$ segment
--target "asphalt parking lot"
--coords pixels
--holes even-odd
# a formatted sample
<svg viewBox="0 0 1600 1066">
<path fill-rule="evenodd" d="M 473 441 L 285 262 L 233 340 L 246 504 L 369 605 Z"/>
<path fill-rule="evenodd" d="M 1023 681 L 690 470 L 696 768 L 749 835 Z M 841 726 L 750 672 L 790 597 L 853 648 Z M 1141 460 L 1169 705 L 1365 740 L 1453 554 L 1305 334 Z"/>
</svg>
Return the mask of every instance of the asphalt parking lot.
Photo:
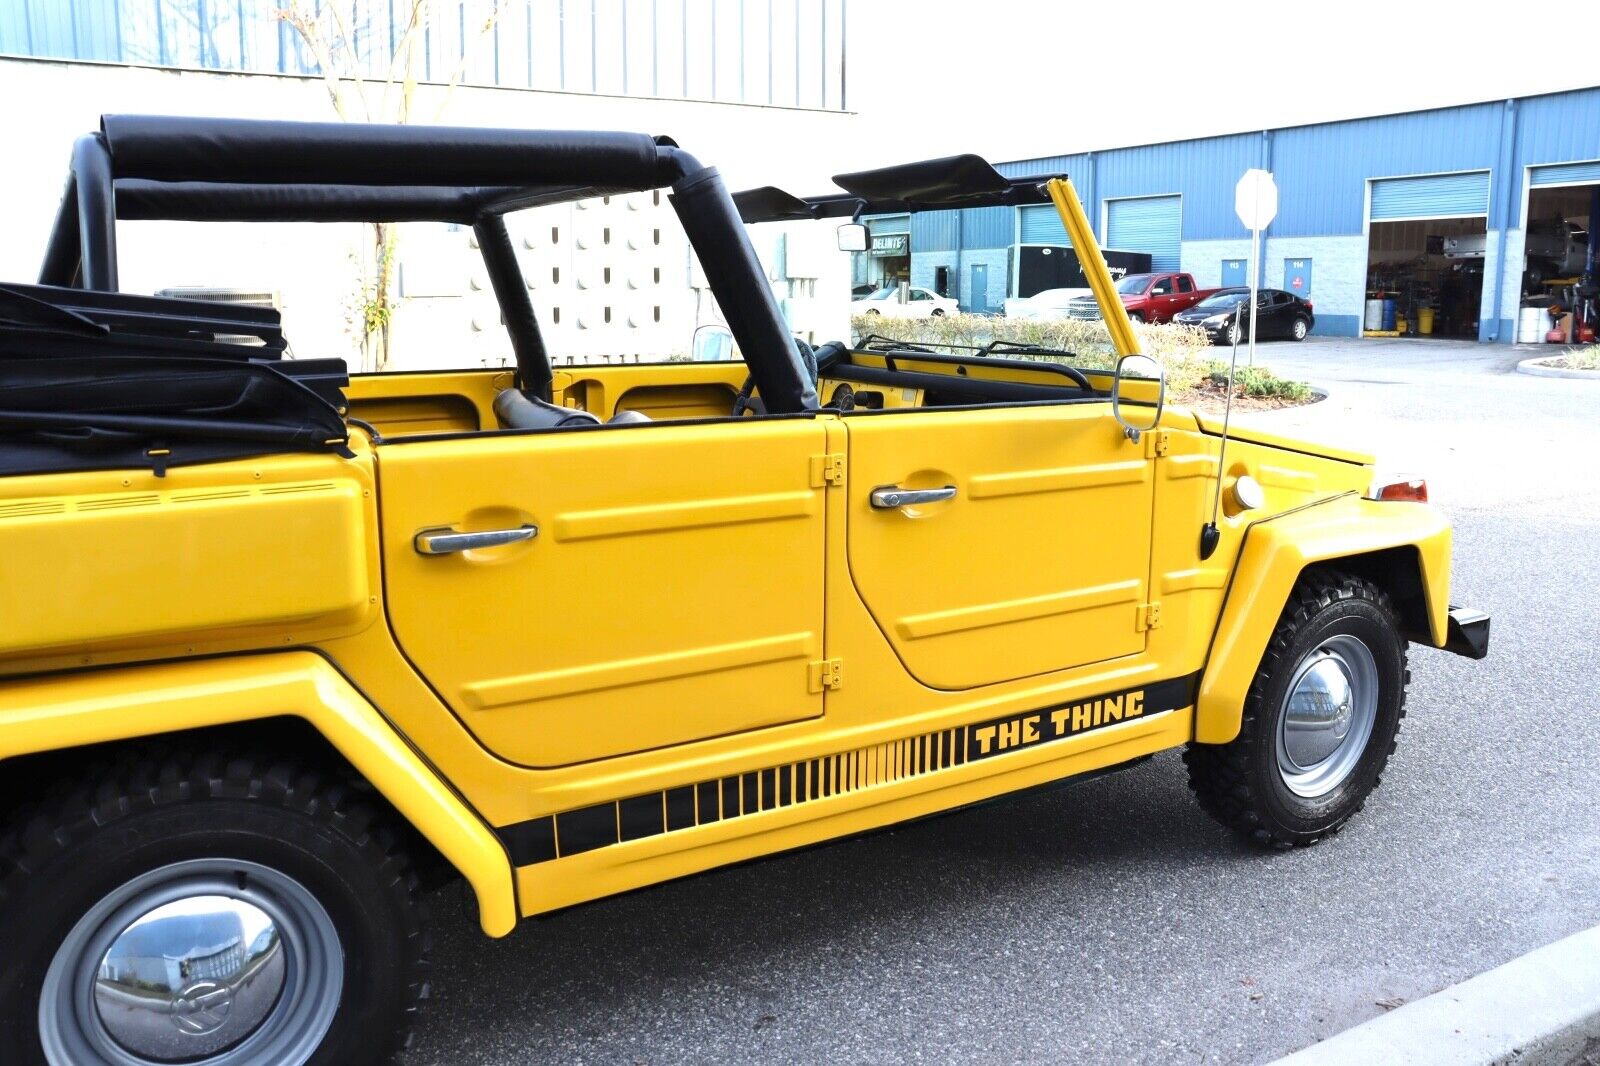
<svg viewBox="0 0 1600 1066">
<path fill-rule="evenodd" d="M 1245 416 L 1252 423 L 1376 450 L 1385 467 L 1428 475 L 1435 501 L 1456 520 L 1455 600 L 1493 613 L 1492 657 L 1480 663 L 1415 648 L 1409 715 L 1381 789 L 1342 834 L 1312 849 L 1270 856 L 1239 845 L 1192 804 L 1176 753 L 1126 772 L 575 909 L 488 942 L 446 891 L 437 898 L 435 993 L 406 1065 L 547 1062 L 1260 1062 L 1300 1048 L 1405 1000 L 1414 1000 L 1600 920 L 1600 704 L 1596 566 L 1600 563 L 1599 384 L 1536 378 L 1512 372 L 1523 351 L 1457 342 L 1313 341 L 1262 346 L 1260 361 L 1328 389 L 1329 399 L 1306 408 Z"/>
</svg>

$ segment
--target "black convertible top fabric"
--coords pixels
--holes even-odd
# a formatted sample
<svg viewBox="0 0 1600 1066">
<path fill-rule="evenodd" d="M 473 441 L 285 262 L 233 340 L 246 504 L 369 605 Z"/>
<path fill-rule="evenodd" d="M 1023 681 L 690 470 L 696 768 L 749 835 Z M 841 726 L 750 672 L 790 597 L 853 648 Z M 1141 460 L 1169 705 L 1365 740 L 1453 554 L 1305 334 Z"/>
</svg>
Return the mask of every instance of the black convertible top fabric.
<svg viewBox="0 0 1600 1066">
<path fill-rule="evenodd" d="M 346 454 L 347 431 L 338 410 L 325 398 L 266 364 L 222 359 L 108 355 L 55 358 L 0 360 L 0 473 L 104 468 L 165 466 L 284 451 L 326 451 Z"/>
<path fill-rule="evenodd" d="M 843 191 L 801 199 L 773 185 L 738 192 L 733 197 L 746 223 L 848 217 L 853 215 L 927 211 L 989 206 L 1010 206 L 1051 202 L 1043 186 L 1050 176 L 1036 176 L 1023 179 L 1008 179 L 978 155 L 965 154 L 836 175 L 833 180 Z"/>
</svg>

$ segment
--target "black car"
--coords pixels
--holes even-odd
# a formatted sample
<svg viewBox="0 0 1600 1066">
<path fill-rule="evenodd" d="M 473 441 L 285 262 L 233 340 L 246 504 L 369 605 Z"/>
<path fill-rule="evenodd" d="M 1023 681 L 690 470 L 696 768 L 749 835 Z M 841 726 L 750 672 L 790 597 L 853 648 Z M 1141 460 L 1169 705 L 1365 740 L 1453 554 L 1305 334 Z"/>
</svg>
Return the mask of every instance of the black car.
<svg viewBox="0 0 1600 1066">
<path fill-rule="evenodd" d="M 1310 333 L 1315 321 L 1311 302 L 1286 291 L 1277 289 L 1260 289 L 1258 293 L 1256 320 L 1259 339 L 1282 338 L 1302 340 Z M 1236 287 L 1220 289 L 1194 306 L 1175 315 L 1172 322 L 1206 329 L 1215 343 L 1231 343 L 1236 339 L 1234 311 L 1249 300 L 1249 288 Z M 1250 309 L 1245 306 L 1238 325 L 1238 339 L 1249 337 Z"/>
</svg>

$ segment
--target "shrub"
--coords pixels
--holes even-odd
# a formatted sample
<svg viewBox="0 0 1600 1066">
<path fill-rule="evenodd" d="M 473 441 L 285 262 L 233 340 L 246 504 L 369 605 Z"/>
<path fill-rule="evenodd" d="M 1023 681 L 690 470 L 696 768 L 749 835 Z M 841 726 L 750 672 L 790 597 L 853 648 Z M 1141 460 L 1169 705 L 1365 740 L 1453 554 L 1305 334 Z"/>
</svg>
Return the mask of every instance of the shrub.
<svg viewBox="0 0 1600 1066">
<path fill-rule="evenodd" d="M 1569 347 L 1563 355 L 1557 358 L 1541 360 L 1543 364 L 1567 369 L 1600 371 L 1600 345 L 1590 345 L 1583 347 Z"/>
<path fill-rule="evenodd" d="M 1301 403 L 1309 400 L 1312 394 L 1308 384 L 1277 377 L 1273 372 L 1263 367 L 1240 366 L 1236 368 L 1234 375 L 1234 386 L 1240 395 L 1265 398 L 1274 397 Z M 1228 381 L 1229 368 L 1225 363 L 1213 362 L 1208 369 L 1207 378 L 1215 386 L 1225 389 Z"/>
<path fill-rule="evenodd" d="M 1083 369 L 1110 369 L 1118 358 L 1105 322 L 1062 318 L 1040 319 L 1013 319 L 966 314 L 954 314 L 918 319 L 895 318 L 873 314 L 853 316 L 851 326 L 856 341 L 870 333 L 913 344 L 981 347 L 997 340 L 1067 352 L 1061 356 L 1041 354 L 1015 354 L 1011 358 L 1066 363 Z M 1153 357 L 1165 367 L 1170 390 L 1182 391 L 1196 387 L 1204 377 L 1210 362 L 1211 341 L 1205 332 L 1197 328 L 1172 324 L 1133 324 L 1142 352 Z"/>
</svg>

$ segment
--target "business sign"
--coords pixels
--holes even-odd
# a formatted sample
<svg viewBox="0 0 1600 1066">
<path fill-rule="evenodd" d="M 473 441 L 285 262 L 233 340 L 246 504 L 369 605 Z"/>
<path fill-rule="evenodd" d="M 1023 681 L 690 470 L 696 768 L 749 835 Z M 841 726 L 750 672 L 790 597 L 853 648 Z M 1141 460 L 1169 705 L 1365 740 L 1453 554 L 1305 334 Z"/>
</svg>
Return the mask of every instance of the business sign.
<svg viewBox="0 0 1600 1066">
<path fill-rule="evenodd" d="M 903 257 L 909 255 L 909 234 L 904 233 L 896 234 L 876 234 L 872 236 L 869 255 L 873 257 Z"/>
</svg>

